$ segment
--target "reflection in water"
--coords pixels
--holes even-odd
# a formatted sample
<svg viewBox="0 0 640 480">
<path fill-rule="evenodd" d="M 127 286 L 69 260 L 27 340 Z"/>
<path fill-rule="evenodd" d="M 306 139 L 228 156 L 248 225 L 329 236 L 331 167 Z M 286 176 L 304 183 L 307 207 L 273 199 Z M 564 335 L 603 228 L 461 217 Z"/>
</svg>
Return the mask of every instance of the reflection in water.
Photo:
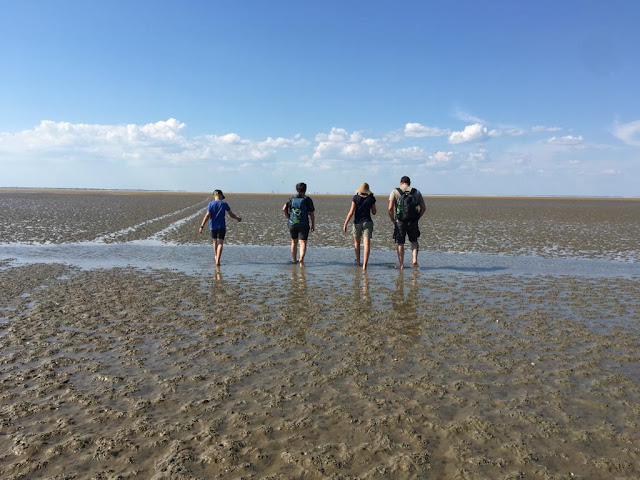
<svg viewBox="0 0 640 480">
<path fill-rule="evenodd" d="M 398 316 L 396 327 L 399 333 L 414 337 L 418 334 L 419 328 L 419 317 L 418 313 L 419 297 L 419 269 L 414 269 L 409 273 L 405 274 L 404 269 L 399 269 L 396 284 L 396 288 L 392 295 L 392 303 L 394 311 Z"/>
<path fill-rule="evenodd" d="M 370 294 L 370 282 L 368 272 L 357 269 L 352 270 L 353 279 L 352 277 L 353 291 L 353 301 L 357 308 L 360 315 L 369 318 L 371 317 L 373 308 L 372 305 L 372 300 Z"/>
<path fill-rule="evenodd" d="M 287 300 L 287 310 L 283 318 L 298 339 L 305 340 L 311 319 L 312 315 L 312 311 L 307 286 L 306 268 L 302 268 L 297 265 L 291 265 L 290 280 L 288 288 L 285 288 L 284 294 Z"/>
<path fill-rule="evenodd" d="M 297 293 L 302 293 L 306 294 L 307 287 L 306 268 L 300 268 L 296 265 L 292 265 L 291 270 L 291 285 L 296 287 L 294 288 L 300 292 Z"/>
<path fill-rule="evenodd" d="M 223 281 L 223 277 L 222 272 L 220 266 L 215 265 L 214 278 L 214 280 L 217 282 L 221 282 Z"/>
</svg>

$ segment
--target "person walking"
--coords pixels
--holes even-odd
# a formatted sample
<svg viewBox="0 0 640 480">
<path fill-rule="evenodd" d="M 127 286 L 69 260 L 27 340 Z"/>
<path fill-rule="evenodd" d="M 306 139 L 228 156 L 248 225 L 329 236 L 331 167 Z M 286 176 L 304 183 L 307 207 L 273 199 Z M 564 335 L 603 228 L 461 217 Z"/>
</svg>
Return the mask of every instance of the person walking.
<svg viewBox="0 0 640 480">
<path fill-rule="evenodd" d="M 284 205 L 282 209 L 284 215 L 288 220 L 289 229 L 291 238 L 291 246 L 292 264 L 299 263 L 300 266 L 305 266 L 304 260 L 305 258 L 309 233 L 315 231 L 315 210 L 313 202 L 311 198 L 306 196 L 307 187 L 306 183 L 301 182 L 296 185 L 296 196 L 290 198 Z M 297 256 L 298 246 L 300 242 L 300 257 Z"/>
<path fill-rule="evenodd" d="M 363 182 L 352 199 L 351 207 L 346 217 L 342 230 L 346 233 L 348 224 L 351 218 L 354 218 L 353 230 L 355 258 L 355 262 L 357 266 L 362 265 L 362 269 L 366 271 L 370 254 L 371 242 L 373 230 L 373 221 L 371 216 L 377 213 L 375 204 L 376 200 L 367 183 Z M 361 265 L 361 257 L 360 253 L 361 239 L 364 245 L 363 260 Z"/>
<path fill-rule="evenodd" d="M 225 215 L 227 211 L 230 217 L 240 222 L 242 218 L 234 214 L 230 209 L 228 203 L 224 201 L 225 197 L 221 190 L 217 189 L 212 192 L 214 200 L 207 205 L 207 210 L 198 231 L 201 235 L 204 227 L 208 219 L 210 222 L 210 229 L 214 252 L 215 266 L 220 266 L 220 262 L 223 249 L 224 241 L 226 234 L 226 222 Z"/>
<path fill-rule="evenodd" d="M 400 186 L 392 191 L 389 197 L 388 210 L 389 217 L 394 224 L 394 238 L 397 245 L 397 252 L 400 270 L 404 268 L 404 255 L 405 251 L 404 246 L 408 235 L 413 255 L 413 267 L 418 268 L 418 253 L 419 249 L 418 238 L 420 235 L 418 222 L 424 214 L 426 209 L 424 200 L 420 191 L 411 187 L 411 179 L 407 176 L 403 176 L 400 181 Z"/>
</svg>

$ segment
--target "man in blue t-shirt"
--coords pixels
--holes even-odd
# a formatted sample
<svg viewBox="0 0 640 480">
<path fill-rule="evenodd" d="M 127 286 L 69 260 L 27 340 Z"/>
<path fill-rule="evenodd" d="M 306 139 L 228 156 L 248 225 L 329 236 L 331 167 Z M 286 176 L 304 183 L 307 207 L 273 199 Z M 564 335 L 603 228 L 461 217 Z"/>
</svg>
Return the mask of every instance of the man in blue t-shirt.
<svg viewBox="0 0 640 480">
<path fill-rule="evenodd" d="M 226 231 L 226 224 L 225 213 L 228 212 L 230 217 L 240 222 L 242 218 L 235 215 L 230 209 L 229 205 L 224 200 L 225 196 L 221 190 L 216 189 L 213 193 L 214 200 L 208 204 L 207 211 L 203 219 L 199 228 L 199 232 L 201 235 L 207 220 L 210 220 L 210 228 L 214 251 L 215 265 L 219 267 Z"/>
</svg>

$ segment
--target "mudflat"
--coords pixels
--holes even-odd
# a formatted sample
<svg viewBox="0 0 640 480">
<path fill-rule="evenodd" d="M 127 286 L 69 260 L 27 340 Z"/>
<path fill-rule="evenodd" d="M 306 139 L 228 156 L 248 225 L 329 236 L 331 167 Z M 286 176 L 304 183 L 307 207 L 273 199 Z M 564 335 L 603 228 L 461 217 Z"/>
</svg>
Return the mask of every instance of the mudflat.
<svg viewBox="0 0 640 480">
<path fill-rule="evenodd" d="M 280 209 L 287 196 L 227 196 L 233 211 L 244 217 L 241 223 L 229 221 L 228 263 L 215 271 L 207 237 L 195 234 L 207 202 L 203 195 L 135 195 L 2 192 L 0 205 L 17 216 L 2 216 L 2 242 L 23 242 L 24 258 L 3 254 L 0 266 L 0 478 L 534 478 L 639 478 L 640 466 L 640 272 L 637 268 L 640 202 L 617 200 L 427 198 L 429 210 L 421 228 L 421 269 L 394 269 L 383 195 L 379 200 L 375 260 L 367 274 L 349 265 L 351 239 L 339 232 L 349 206 L 349 197 L 313 196 L 319 216 L 307 268 L 286 265 L 286 229 Z M 90 242 L 92 257 L 118 243 L 133 254 L 158 243 L 177 259 L 196 251 L 204 270 L 158 268 L 150 255 L 144 268 L 110 268 L 106 252 L 102 268 L 79 268 L 70 251 L 83 247 Z M 557 269 L 549 273 L 505 268 L 453 267 L 453 262 L 429 266 L 429 252 L 453 252 L 452 257 L 499 253 L 504 266 L 521 253 L 554 259 Z M 43 261 L 41 242 L 72 243 L 64 263 Z M 54 203 L 51 223 L 32 222 L 28 233 L 21 233 L 16 221 L 37 220 L 41 205 Z M 628 265 L 624 275 L 606 274 L 620 264 Z M 52 240 L 47 232 L 54 225 L 62 232 Z M 96 218 L 97 208 L 112 213 Z M 193 242 L 206 245 L 192 251 Z"/>
<path fill-rule="evenodd" d="M 640 199 L 628 199 L 442 197 L 426 197 L 427 211 L 421 222 L 421 244 L 424 249 L 441 252 L 470 252 L 513 255 L 530 254 L 546 257 L 567 257 L 602 258 L 639 262 L 640 258 Z M 0 189 L 0 205 L 4 214 L 0 218 L 0 242 L 42 242 L 61 243 L 95 240 L 110 242 L 123 242 L 148 238 L 158 232 L 162 241 L 178 243 L 199 243 L 203 240 L 197 233 L 197 227 L 211 198 L 203 193 L 135 192 L 112 192 L 20 191 Z M 235 213 L 243 217 L 242 224 L 229 220 L 227 244 L 286 245 L 288 241 L 286 221 L 281 212 L 282 205 L 290 198 L 285 195 L 227 195 L 226 199 Z M 310 237 L 310 244 L 318 246 L 351 247 L 351 234 L 342 234 L 341 229 L 350 206 L 351 196 L 329 195 L 311 195 L 316 208 L 317 232 Z M 391 223 L 387 213 L 388 193 L 376 195 L 378 212 L 374 219 L 373 248 L 393 248 Z M 163 230 L 181 219 L 190 219 L 173 228 Z"/>
</svg>

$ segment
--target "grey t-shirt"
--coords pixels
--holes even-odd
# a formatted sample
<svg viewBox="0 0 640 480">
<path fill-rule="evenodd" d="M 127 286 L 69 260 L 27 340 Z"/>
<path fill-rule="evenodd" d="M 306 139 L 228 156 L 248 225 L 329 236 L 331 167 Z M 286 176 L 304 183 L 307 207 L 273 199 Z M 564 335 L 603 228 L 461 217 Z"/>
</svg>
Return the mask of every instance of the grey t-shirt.
<svg viewBox="0 0 640 480">
<path fill-rule="evenodd" d="M 393 208 L 394 220 L 395 218 L 396 206 L 401 197 L 397 189 L 394 189 L 391 193 L 388 200 L 393 202 Z M 415 189 L 414 196 L 416 197 L 418 205 L 426 208 L 424 200 L 422 195 L 419 190 Z M 404 191 L 410 192 L 413 187 L 409 186 L 405 187 L 401 186 L 397 187 Z"/>
</svg>

